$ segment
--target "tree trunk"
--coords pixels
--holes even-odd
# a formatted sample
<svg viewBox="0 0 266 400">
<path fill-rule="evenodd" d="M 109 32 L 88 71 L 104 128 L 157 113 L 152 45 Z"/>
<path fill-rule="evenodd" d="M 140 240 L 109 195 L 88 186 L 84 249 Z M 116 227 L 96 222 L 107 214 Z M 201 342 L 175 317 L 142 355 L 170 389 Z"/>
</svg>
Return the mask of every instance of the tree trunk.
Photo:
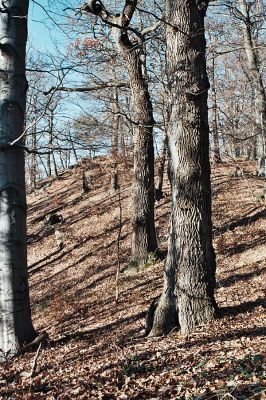
<svg viewBox="0 0 266 400">
<path fill-rule="evenodd" d="M 212 129 L 213 133 L 214 151 L 213 162 L 217 163 L 221 162 L 220 150 L 219 139 L 218 124 L 217 111 L 217 95 L 216 91 L 215 72 L 215 60 L 213 55 L 212 60 L 211 74 L 211 78 L 212 86 L 211 84 L 212 102 Z"/>
<path fill-rule="evenodd" d="M 34 151 L 31 156 L 31 187 L 34 189 L 36 189 L 37 173 L 38 164 L 36 151 L 37 149 L 37 127 L 35 123 L 32 128 L 32 148 Z"/>
<path fill-rule="evenodd" d="M 132 225 L 133 229 L 132 240 L 132 250 L 130 263 L 132 267 L 137 267 L 147 262 L 149 253 L 157 252 L 157 244 L 154 219 L 154 159 L 153 130 L 154 122 L 152 105 L 149 93 L 147 81 L 145 75 L 145 60 L 142 56 L 141 45 L 133 44 L 124 37 L 119 29 L 113 29 L 119 51 L 127 67 L 132 95 L 133 117 L 133 161 L 134 159 L 132 194 Z"/>
<path fill-rule="evenodd" d="M 132 203 L 132 224 L 133 228 L 132 243 L 132 252 L 130 266 L 137 267 L 147 261 L 149 253 L 157 251 L 157 245 L 154 218 L 154 163 L 153 130 L 154 122 L 152 105 L 148 88 L 148 80 L 146 74 L 145 45 L 143 37 L 140 33 L 130 37 L 128 27 L 136 9 L 138 2 L 137 0 L 126 0 L 122 14 L 111 14 L 105 7 L 101 0 L 95 1 L 90 0 L 83 6 L 83 10 L 94 14 L 113 27 L 112 32 L 116 45 L 128 71 L 132 96 L 133 114 L 133 122 L 134 165 L 132 194 L 133 198 Z"/>
<path fill-rule="evenodd" d="M 169 156 L 169 172 L 171 181 L 172 197 L 171 225 L 167 257 L 164 276 L 164 288 L 155 313 L 153 327 L 150 334 L 155 335 L 166 334 L 179 323 L 183 333 L 191 331 L 196 325 L 206 323 L 214 318 L 216 305 L 214 299 L 215 277 L 215 256 L 212 244 L 211 200 L 210 177 L 208 112 L 207 95 L 209 84 L 206 72 L 204 24 L 205 8 L 206 2 L 196 2 L 192 0 L 168 0 L 166 11 L 166 20 L 170 22 L 167 28 L 167 71 L 170 84 L 170 103 L 171 107 L 168 136 Z"/>
<path fill-rule="evenodd" d="M 112 109 L 112 120 L 113 124 L 112 129 L 112 134 L 111 153 L 112 157 L 115 158 L 117 157 L 119 150 L 119 132 L 120 124 L 119 105 L 118 88 L 114 86 L 113 89 L 113 98 L 111 107 Z M 115 82 L 117 79 L 115 68 L 115 59 L 111 59 L 112 78 Z"/>
<path fill-rule="evenodd" d="M 266 167 L 266 131 L 265 133 L 266 125 L 266 96 L 261 73 L 260 72 L 259 62 L 254 43 L 254 39 L 251 28 L 252 29 L 249 12 L 249 8 L 246 0 L 238 0 L 243 20 L 242 26 L 243 30 L 244 42 L 250 74 L 254 89 L 254 98 L 256 114 L 256 120 L 258 129 L 257 142 L 257 147 L 258 167 L 257 172 L 259 177 L 265 177 L 266 175 L 265 171 Z"/>
<path fill-rule="evenodd" d="M 132 93 L 134 126 L 133 137 L 133 158 L 134 162 L 132 196 L 132 224 L 133 228 L 131 261 L 137 265 L 144 264 L 147 260 L 148 254 L 157 250 L 157 245 L 154 220 L 154 158 L 153 135 L 153 112 L 147 85 L 141 71 L 141 64 L 137 53 L 133 50 L 127 53 L 127 65 L 130 78 L 130 82 Z"/>
<path fill-rule="evenodd" d="M 167 150 L 167 139 L 168 141 L 167 134 L 167 127 L 166 125 L 164 134 L 163 139 L 161 154 L 159 161 L 158 172 L 157 181 L 155 187 L 155 199 L 156 201 L 160 201 L 163 197 L 163 193 L 162 189 L 163 185 L 163 179 L 164 175 L 166 158 Z"/>
<path fill-rule="evenodd" d="M 27 83 L 25 75 L 25 49 L 27 37 L 27 22 L 28 0 L 7 0 L 4 5 L 6 12 L 0 12 L 1 47 L 0 52 L 1 67 L 0 80 L 1 91 L 0 146 L 0 269 L 1 273 L 0 280 L 0 360 L 3 361 L 7 357 L 14 355 L 22 344 L 33 339 L 36 335 L 32 325 L 29 296 L 27 265 L 26 238 L 26 204 L 25 187 L 24 156 L 23 149 L 19 148 L 19 144 L 23 144 L 22 138 L 14 145 L 2 145 L 7 143 L 11 143 L 21 135 L 23 131 L 24 123 Z"/>
</svg>

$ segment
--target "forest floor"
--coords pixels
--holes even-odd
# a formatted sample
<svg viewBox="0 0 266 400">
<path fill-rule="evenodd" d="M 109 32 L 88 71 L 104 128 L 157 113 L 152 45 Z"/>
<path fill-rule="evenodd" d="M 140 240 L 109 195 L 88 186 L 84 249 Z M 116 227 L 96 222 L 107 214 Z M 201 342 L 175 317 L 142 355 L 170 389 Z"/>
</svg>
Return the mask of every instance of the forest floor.
<svg viewBox="0 0 266 400">
<path fill-rule="evenodd" d="M 46 331 L 49 337 L 40 349 L 31 348 L 18 357 L 0 365 L 0 399 L 122 399 L 224 399 L 265 399 L 266 373 L 264 315 L 265 301 L 266 215 L 265 200 L 260 199 L 264 182 L 253 175 L 254 166 L 251 162 L 238 161 L 244 175 L 234 178 L 235 161 L 227 161 L 212 167 L 214 244 L 217 255 L 217 283 L 216 298 L 223 315 L 209 325 L 198 327 L 192 334 L 185 336 L 176 331 L 166 337 L 148 338 L 144 336 L 144 324 L 145 314 L 152 299 L 160 293 L 162 288 L 163 262 L 158 263 L 143 271 L 131 276 L 120 275 L 119 282 L 120 295 L 118 303 L 115 302 L 115 287 L 118 258 L 117 249 L 120 216 L 119 195 L 110 189 L 110 172 L 108 160 L 100 157 L 83 164 L 90 172 L 93 179 L 93 190 L 87 194 L 82 194 L 81 167 L 65 171 L 58 180 L 42 182 L 42 187 L 28 196 L 29 211 L 28 228 L 30 290 L 34 325 L 39 334 Z M 121 188 L 122 222 L 120 260 L 122 269 L 126 266 L 130 256 L 130 193 L 131 169 L 120 163 L 119 170 Z M 156 206 L 156 225 L 161 250 L 167 250 L 167 232 L 169 216 L 169 188 L 166 183 L 164 198 Z M 64 243 L 63 250 L 58 249 L 52 227 L 48 228 L 43 217 L 55 209 L 62 215 L 65 221 L 60 227 Z M 33 361 L 35 369 L 31 374 Z"/>
</svg>

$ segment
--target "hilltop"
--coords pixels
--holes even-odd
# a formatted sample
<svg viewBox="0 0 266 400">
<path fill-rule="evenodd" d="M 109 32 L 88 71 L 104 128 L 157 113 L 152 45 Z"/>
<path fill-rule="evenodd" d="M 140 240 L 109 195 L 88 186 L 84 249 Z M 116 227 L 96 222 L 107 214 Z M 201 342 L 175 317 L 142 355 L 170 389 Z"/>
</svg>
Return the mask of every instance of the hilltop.
<svg viewBox="0 0 266 400">
<path fill-rule="evenodd" d="M 109 159 L 100 157 L 86 160 L 76 167 L 61 174 L 59 179 L 51 179 L 40 183 L 38 189 L 28 195 L 28 245 L 30 289 L 34 326 L 38 332 L 46 331 L 49 337 L 39 350 L 35 372 L 32 377 L 21 376 L 21 372 L 30 371 L 36 352 L 35 348 L 0 366 L 0 399 L 213 399 L 265 399 L 263 390 L 266 386 L 265 334 L 264 297 L 266 238 L 265 200 L 260 197 L 263 190 L 263 181 L 254 176 L 254 163 L 239 160 L 240 176 L 234 176 L 236 165 L 233 160 L 212 166 L 214 244 L 217 255 L 217 286 L 216 297 L 222 316 L 209 326 L 198 327 L 190 336 L 183 336 L 177 331 L 164 338 L 146 338 L 143 331 L 145 314 L 152 299 L 160 294 L 163 281 L 163 260 L 132 276 L 119 275 L 119 302 L 115 303 L 117 265 L 119 260 L 122 270 L 126 267 L 130 254 L 130 194 L 131 174 L 130 165 L 118 162 L 120 192 L 113 191 L 110 184 Z M 169 215 L 170 190 L 165 176 L 164 198 L 156 206 L 156 226 L 161 250 L 166 252 Z M 57 225 L 64 246 L 58 247 L 53 226 L 48 226 L 45 217 L 54 211 L 62 215 L 63 223 Z M 91 174 L 92 188 L 89 193 L 82 193 L 82 172 L 84 168 Z M 123 228 L 120 235 L 120 220 Z M 118 237 L 120 250 L 118 254 Z"/>
</svg>

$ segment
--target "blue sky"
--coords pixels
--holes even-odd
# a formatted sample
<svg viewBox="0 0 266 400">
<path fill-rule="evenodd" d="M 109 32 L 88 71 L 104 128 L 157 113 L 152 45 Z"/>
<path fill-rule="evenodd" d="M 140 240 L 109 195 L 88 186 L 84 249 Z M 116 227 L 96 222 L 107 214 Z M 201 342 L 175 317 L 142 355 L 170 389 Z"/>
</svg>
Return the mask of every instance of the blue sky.
<svg viewBox="0 0 266 400">
<path fill-rule="evenodd" d="M 49 17 L 41 6 L 37 4 L 32 1 L 30 1 L 29 13 L 28 18 L 28 32 L 29 36 L 28 40 L 28 44 L 41 52 L 51 51 L 53 47 L 53 42 L 60 44 L 64 44 L 66 38 L 62 32 L 53 22 Z M 50 9 L 49 4 L 49 0 L 39 0 L 41 5 L 49 12 Z M 51 12 L 51 18 L 56 18 L 58 17 Z M 61 12 L 62 7 L 58 10 Z"/>
</svg>

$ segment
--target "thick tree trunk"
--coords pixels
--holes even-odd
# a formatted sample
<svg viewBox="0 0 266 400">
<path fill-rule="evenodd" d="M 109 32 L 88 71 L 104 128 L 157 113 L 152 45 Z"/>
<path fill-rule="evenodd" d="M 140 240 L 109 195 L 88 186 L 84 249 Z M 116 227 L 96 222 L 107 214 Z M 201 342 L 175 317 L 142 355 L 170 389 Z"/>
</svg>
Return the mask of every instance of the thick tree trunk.
<svg viewBox="0 0 266 400">
<path fill-rule="evenodd" d="M 25 189 L 24 156 L 23 150 L 19 146 L 23 140 L 18 140 L 17 145 L 2 146 L 6 143 L 11 143 L 22 134 L 24 125 L 25 107 L 27 84 L 25 76 L 25 48 L 27 37 L 27 22 L 28 0 L 6 0 L 4 6 L 5 12 L 0 11 L 0 27 L 1 37 L 0 60 L 1 69 L 0 78 L 1 107 L 0 128 L 1 135 L 0 140 L 0 361 L 13 355 L 23 343 L 32 340 L 36 335 L 32 325 L 29 297 L 26 244 L 26 204 Z"/>
<path fill-rule="evenodd" d="M 254 89 L 254 98 L 256 114 L 256 122 L 258 127 L 257 144 L 257 149 L 256 149 L 258 161 L 258 167 L 257 172 L 259 177 L 265 177 L 266 175 L 265 168 L 266 170 L 266 96 L 261 73 L 260 72 L 259 62 L 254 43 L 254 38 L 252 34 L 250 17 L 249 12 L 249 7 L 246 0 L 238 0 L 240 9 L 243 19 L 243 24 L 242 22 L 245 48 L 250 74 Z"/>
<path fill-rule="evenodd" d="M 196 325 L 206 323 L 214 318 L 215 310 L 214 290 L 215 286 L 215 256 L 212 243 L 211 199 L 209 153 L 209 137 L 207 95 L 209 84 L 206 72 L 204 27 L 205 3 L 188 0 L 168 0 L 166 20 L 170 22 L 167 28 L 167 71 L 170 84 L 170 98 L 171 108 L 168 137 L 169 155 L 169 168 L 172 191 L 171 227 L 168 252 L 165 269 L 164 289 L 155 312 L 153 327 L 150 334 L 155 335 L 167 333 L 179 323 L 182 332 L 187 332 L 193 329 Z"/>
</svg>

